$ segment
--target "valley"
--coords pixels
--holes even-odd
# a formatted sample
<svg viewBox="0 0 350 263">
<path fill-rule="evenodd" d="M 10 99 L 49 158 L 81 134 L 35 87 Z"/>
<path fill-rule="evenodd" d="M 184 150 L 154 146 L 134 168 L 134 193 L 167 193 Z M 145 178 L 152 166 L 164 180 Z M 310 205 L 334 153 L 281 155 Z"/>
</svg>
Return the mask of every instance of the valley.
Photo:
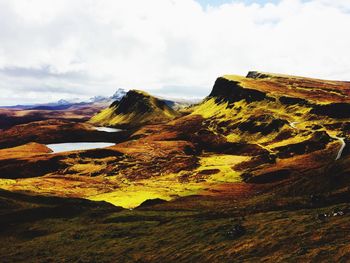
<svg viewBox="0 0 350 263">
<path fill-rule="evenodd" d="M 49 262 L 53 255 L 46 252 L 51 249 L 61 261 L 106 262 L 118 257 L 123 262 L 192 262 L 196 261 L 209 262 L 255 262 L 259 259 L 280 262 L 302 262 L 311 258 L 318 262 L 346 262 L 350 257 L 349 237 L 350 201 L 350 82 L 332 81 L 250 71 L 247 76 L 225 75 L 217 79 L 210 94 L 199 103 L 173 109 L 170 103 L 139 90 L 132 90 L 108 105 L 96 104 L 90 107 L 65 109 L 60 111 L 3 109 L 0 136 L 0 239 L 4 245 L 0 251 L 10 263 L 28 258 L 34 262 Z"/>
</svg>

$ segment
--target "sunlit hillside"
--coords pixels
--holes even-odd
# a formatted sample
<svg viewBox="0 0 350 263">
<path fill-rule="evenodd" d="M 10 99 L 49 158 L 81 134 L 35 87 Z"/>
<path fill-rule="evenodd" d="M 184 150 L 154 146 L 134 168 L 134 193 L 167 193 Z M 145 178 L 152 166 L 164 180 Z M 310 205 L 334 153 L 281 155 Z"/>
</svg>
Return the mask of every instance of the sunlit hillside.
<svg viewBox="0 0 350 263">
<path fill-rule="evenodd" d="M 148 257 L 146 262 L 161 262 L 164 257 L 172 261 L 192 262 L 207 256 L 215 262 L 235 256 L 244 261 L 271 257 L 280 262 L 291 259 L 296 261 L 314 257 L 323 260 L 341 261 L 348 256 L 348 239 L 345 235 L 349 214 L 349 176 L 350 158 L 348 145 L 350 137 L 349 83 L 256 72 L 250 72 L 247 77 L 226 75 L 217 79 L 210 94 L 201 102 L 178 112 L 171 108 L 163 101 L 141 91 L 130 91 L 122 98 L 84 122 L 78 123 L 68 119 L 49 119 L 15 125 L 3 131 L 0 140 L 0 179 L 3 225 L 12 230 L 11 222 L 20 222 L 12 234 L 3 235 L 4 240 L 14 240 L 16 247 L 10 248 L 12 260 L 22 258 L 13 251 L 23 242 L 23 236 L 29 236 L 31 241 L 23 250 L 23 255 L 31 255 L 48 246 L 63 258 L 78 258 L 77 249 L 67 252 L 54 245 L 69 242 L 79 249 L 94 239 L 92 248 L 112 256 L 125 254 L 120 250 L 136 248 Z M 83 141 L 92 143 L 109 142 L 112 146 L 97 149 L 53 151 L 49 146 L 56 143 L 74 144 Z M 35 222 L 26 233 L 27 221 L 21 222 L 22 216 Z M 114 245 L 119 248 L 110 252 L 104 244 Z M 139 253 L 135 252 L 132 260 L 139 260 Z M 306 249 L 301 251 L 298 243 L 302 243 Z M 124 128 L 119 130 L 97 125 Z M 182 256 L 177 257 L 174 253 L 179 250 Z M 2 251 L 9 249 L 6 242 Z M 44 261 L 49 259 L 47 255 L 42 255 Z M 63 240 L 56 235 L 65 235 Z"/>
</svg>

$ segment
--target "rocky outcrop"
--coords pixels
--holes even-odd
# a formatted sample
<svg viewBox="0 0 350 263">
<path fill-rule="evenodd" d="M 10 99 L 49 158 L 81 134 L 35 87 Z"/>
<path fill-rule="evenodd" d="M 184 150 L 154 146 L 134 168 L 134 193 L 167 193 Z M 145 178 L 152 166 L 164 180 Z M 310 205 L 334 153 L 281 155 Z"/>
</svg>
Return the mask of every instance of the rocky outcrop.
<svg viewBox="0 0 350 263">
<path fill-rule="evenodd" d="M 257 79 L 263 79 L 271 77 L 269 75 L 269 74 L 256 71 L 249 71 L 246 77 L 248 78 Z"/>
<path fill-rule="evenodd" d="M 218 103 L 222 102 L 226 102 L 233 103 L 238 101 L 243 100 L 247 101 L 248 103 L 256 101 L 263 101 L 266 97 L 266 93 L 253 89 L 243 88 L 238 81 L 231 81 L 224 78 L 218 78 L 215 83 L 211 93 L 210 92 L 209 98 L 214 98 Z"/>
<path fill-rule="evenodd" d="M 316 131 L 310 139 L 297 143 L 287 145 L 279 147 L 273 149 L 273 151 L 278 152 L 277 156 L 280 158 L 289 158 L 295 155 L 301 155 L 313 152 L 319 150 L 324 149 L 326 146 L 332 139 L 325 131 Z"/>
<path fill-rule="evenodd" d="M 282 104 L 287 105 L 309 105 L 309 102 L 307 100 L 299 98 L 284 96 L 283 96 L 279 98 L 279 100 Z"/>
<path fill-rule="evenodd" d="M 256 117 L 254 116 L 250 118 L 250 119 L 244 122 L 242 122 L 238 125 L 238 129 L 243 132 L 256 133 L 260 132 L 263 135 L 267 135 L 274 131 L 276 132 L 280 130 L 284 125 L 288 123 L 286 120 L 275 118 L 274 116 L 270 115 L 261 115 Z"/>
<path fill-rule="evenodd" d="M 331 118 L 340 119 L 346 118 L 350 118 L 350 103 L 330 103 L 332 104 L 320 105 L 315 105 L 312 110 L 311 113 L 318 115 L 327 116 Z"/>
</svg>

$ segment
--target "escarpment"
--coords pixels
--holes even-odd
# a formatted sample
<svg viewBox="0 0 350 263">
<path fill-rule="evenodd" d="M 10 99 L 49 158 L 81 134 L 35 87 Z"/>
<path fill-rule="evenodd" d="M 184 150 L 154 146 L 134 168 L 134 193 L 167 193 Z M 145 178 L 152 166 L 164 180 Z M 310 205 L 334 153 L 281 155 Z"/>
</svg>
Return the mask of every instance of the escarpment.
<svg viewBox="0 0 350 263">
<path fill-rule="evenodd" d="M 208 128 L 213 133 L 224 137 L 228 143 L 239 143 L 254 144 L 264 148 L 271 155 L 281 158 L 288 158 L 298 155 L 302 155 L 328 148 L 332 145 L 338 145 L 342 142 L 336 139 L 338 135 L 349 134 L 341 123 L 350 118 L 350 107 L 349 100 L 350 82 L 331 81 L 275 74 L 256 72 L 249 72 L 247 77 L 228 75 L 222 76 L 217 79 L 209 96 L 194 110 L 193 115 L 200 115 L 204 118 Z"/>
<path fill-rule="evenodd" d="M 266 93 L 262 92 L 258 90 L 246 88 L 242 87 L 238 81 L 231 81 L 221 77 L 216 80 L 216 81 L 212 90 L 208 98 L 215 98 L 216 102 L 227 102 L 232 103 L 237 102 L 244 99 L 248 103 L 256 101 L 261 101 L 266 99 Z"/>
</svg>

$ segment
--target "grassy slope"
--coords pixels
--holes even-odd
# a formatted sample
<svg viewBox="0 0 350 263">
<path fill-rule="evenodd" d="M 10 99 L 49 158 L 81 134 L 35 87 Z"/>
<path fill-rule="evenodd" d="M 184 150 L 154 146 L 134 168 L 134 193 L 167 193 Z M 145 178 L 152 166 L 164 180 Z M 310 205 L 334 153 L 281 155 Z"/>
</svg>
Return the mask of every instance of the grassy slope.
<svg viewBox="0 0 350 263">
<path fill-rule="evenodd" d="M 223 134 L 229 142 L 253 142 L 258 144 L 272 153 L 275 148 L 309 140 L 315 131 L 324 132 L 332 136 L 346 136 L 347 131 L 335 128 L 350 122 L 350 118 L 337 119 L 329 118 L 325 116 L 317 116 L 312 113 L 313 104 L 307 104 L 308 102 L 317 104 L 321 103 L 349 102 L 350 90 L 350 84 L 347 82 L 327 81 L 274 74 L 270 74 L 268 78 L 255 79 L 232 75 L 226 75 L 222 78 L 238 83 L 242 87 L 256 90 L 264 93 L 270 98 L 259 101 L 248 102 L 243 100 L 232 103 L 225 101 L 217 101 L 217 97 L 209 97 L 202 103 L 195 108 L 192 114 L 201 116 L 210 122 L 209 126 L 210 130 L 217 134 Z M 288 104 L 280 102 L 280 98 L 285 96 L 292 98 L 303 99 L 306 103 L 298 103 Z M 255 126 L 245 130 L 241 128 L 243 123 Z M 271 132 L 267 129 L 257 132 L 270 125 L 272 128 Z M 273 127 L 274 122 L 280 121 L 279 126 Z"/>
<path fill-rule="evenodd" d="M 91 118 L 90 122 L 94 124 L 102 125 L 107 126 L 117 126 L 122 127 L 139 126 L 143 124 L 159 123 L 173 119 L 177 116 L 176 112 L 166 105 L 159 106 L 160 100 L 144 92 L 132 90 L 124 97 L 120 103 L 113 104 L 109 107 L 103 110 L 99 113 Z M 127 101 L 128 107 L 125 111 L 119 113 L 121 105 L 123 102 Z M 142 104 L 142 110 L 136 105 Z"/>
<path fill-rule="evenodd" d="M 286 170 L 292 174 L 302 167 L 309 167 L 303 160 L 309 160 L 305 155 L 300 159 L 289 158 L 277 158 L 276 163 L 266 164 L 266 160 L 261 163 L 247 148 L 240 157 L 238 153 L 223 153 L 221 148 L 226 146 L 225 140 L 229 143 L 238 143 L 243 144 L 254 143 L 261 149 L 272 155 L 279 154 L 279 148 L 298 143 L 312 141 L 315 132 L 325 132 L 336 135 L 340 132 L 336 129 L 332 130 L 327 126 L 338 122 L 329 118 L 317 118 L 310 113 L 310 107 L 302 105 L 284 105 L 278 101 L 279 96 L 276 92 L 274 101 L 261 101 L 249 102 L 242 100 L 235 102 L 233 106 L 226 102 L 218 102 L 213 98 L 209 98 L 194 109 L 193 113 L 189 117 L 181 118 L 167 126 L 147 126 L 144 131 L 140 130 L 133 136 L 142 138 L 117 145 L 112 148 L 125 155 L 121 158 L 115 158 L 113 150 L 102 158 L 95 156 L 85 158 L 78 154 L 65 158 L 62 162 L 62 169 L 42 178 L 32 178 L 16 180 L 5 180 L 1 182 L 2 187 L 11 190 L 22 190 L 76 197 L 84 197 L 93 200 L 103 200 L 129 208 L 134 207 L 148 199 L 157 198 L 168 200 L 183 196 L 202 193 L 218 187 L 223 183 L 234 183 L 242 181 L 241 174 L 249 172 L 254 176 L 259 176 L 265 172 L 277 172 L 281 170 Z M 252 117 L 264 117 L 255 121 L 254 125 L 263 127 L 270 124 L 277 119 L 281 120 L 281 127 L 264 134 L 255 130 L 249 131 L 241 130 L 239 125 L 251 121 Z M 335 157 L 340 146 L 338 141 L 331 141 L 328 146 L 322 158 L 331 160 Z M 201 148 L 202 153 L 194 156 L 184 153 L 186 147 L 195 148 Z M 207 147 L 218 138 L 224 140 L 215 152 Z M 213 139 L 200 142 L 205 136 L 199 133 L 203 129 L 208 132 L 212 133 Z M 190 118 L 201 115 L 198 121 Z M 187 120 L 191 130 L 185 129 Z M 314 125 L 320 125 L 318 129 L 314 130 Z M 290 126 L 292 122 L 297 123 L 294 127 Z M 186 162 L 195 163 L 187 166 Z M 184 133 L 188 138 L 182 138 Z M 180 165 L 180 160 L 186 163 Z M 315 164 L 315 159 L 310 161 Z"/>
<path fill-rule="evenodd" d="M 10 226 L 6 224 L 0 237 L 4 245 L 0 251 L 8 261 L 44 262 L 51 261 L 113 262 L 117 259 L 121 262 L 253 262 L 261 261 L 276 262 L 346 262 L 350 258 L 349 235 L 350 198 L 349 187 L 350 158 L 347 151 L 338 162 L 334 158 L 340 146 L 338 141 L 329 140 L 319 149 L 311 148 L 324 143 L 316 135 L 321 132 L 348 137 L 347 119 L 333 119 L 312 114 L 308 105 L 285 105 L 275 101 L 239 101 L 232 104 L 210 98 L 194 110 L 193 114 L 176 120 L 166 125 L 147 126 L 135 133 L 130 141 L 117 145 L 108 151 L 86 152 L 71 154 L 61 161 L 69 166 L 57 174 L 48 175 L 43 178 L 16 180 L 16 184 L 39 192 L 79 194 L 94 193 L 91 199 L 108 201 L 128 207 L 134 207 L 146 199 L 158 197 L 174 201 L 134 210 L 91 212 L 89 208 L 83 213 L 51 218 L 38 217 L 30 222 L 17 222 Z M 285 80 L 265 79 L 245 80 L 249 85 L 270 93 L 278 99 L 282 94 L 274 84 Z M 297 89 L 291 88 L 290 95 L 303 96 L 308 99 L 318 99 L 317 91 L 309 91 L 314 82 L 307 80 L 308 86 Z M 321 102 L 345 101 L 339 93 L 332 91 L 328 98 L 323 91 Z M 260 160 L 261 156 L 277 155 L 282 151 L 294 154 L 278 156 L 275 161 Z M 249 171 L 250 175 L 261 179 L 255 182 L 242 182 L 242 174 Z M 247 230 L 239 236 L 232 235 L 232 228 L 238 224 Z M 275 129 L 264 131 L 275 119 L 280 119 L 281 126 Z M 7 212 L 12 202 L 11 197 L 0 204 Z M 306 141 L 305 145 L 293 153 L 293 144 Z M 287 171 L 286 177 L 279 178 L 281 171 Z M 25 207 L 32 204 L 20 204 Z"/>
<path fill-rule="evenodd" d="M 266 260 L 268 262 L 285 262 L 308 261 L 312 258 L 316 262 L 345 262 L 349 257 L 349 233 L 348 222 L 350 218 L 350 206 L 346 204 L 331 205 L 324 207 L 292 209 L 287 207 L 264 209 L 255 212 L 253 207 L 247 203 L 245 209 L 236 208 L 238 201 L 195 197 L 190 200 L 184 200 L 174 204 L 167 204 L 163 209 L 161 205 L 145 210 L 123 211 L 114 211 L 109 207 L 90 205 L 83 208 L 80 203 L 70 205 L 64 210 L 56 208 L 62 204 L 50 204 L 54 209 L 49 214 L 40 209 L 49 205 L 36 202 L 21 202 L 21 207 L 7 216 L 11 217 L 11 225 L 1 220 L 1 232 L 0 239 L 2 243 L 0 251 L 4 262 L 115 262 L 116 258 L 122 262 L 254 262 Z M 21 212 L 29 207 L 33 207 L 30 211 L 39 211 L 41 215 L 30 220 L 20 221 Z M 243 225 L 246 232 L 240 236 L 232 236 L 230 232 L 235 224 Z M 320 214 L 331 215 L 324 219 L 318 219 Z M 338 211 L 344 211 L 345 215 L 334 215 Z M 196 208 L 186 208 L 194 202 Z M 5 199 L 1 193 L 2 204 Z M 14 199 L 6 198 L 7 202 Z M 71 211 L 63 213 L 59 211 Z"/>
<path fill-rule="evenodd" d="M 266 76 L 255 78 L 250 78 L 234 75 L 224 75 L 223 78 L 233 81 L 237 81 L 241 83 L 243 87 L 255 89 L 280 96 L 284 96 L 287 95 L 291 97 L 306 99 L 318 103 L 341 102 L 348 102 L 350 94 L 350 82 L 324 80 L 309 78 L 292 76 L 277 74 L 266 73 Z"/>
</svg>

